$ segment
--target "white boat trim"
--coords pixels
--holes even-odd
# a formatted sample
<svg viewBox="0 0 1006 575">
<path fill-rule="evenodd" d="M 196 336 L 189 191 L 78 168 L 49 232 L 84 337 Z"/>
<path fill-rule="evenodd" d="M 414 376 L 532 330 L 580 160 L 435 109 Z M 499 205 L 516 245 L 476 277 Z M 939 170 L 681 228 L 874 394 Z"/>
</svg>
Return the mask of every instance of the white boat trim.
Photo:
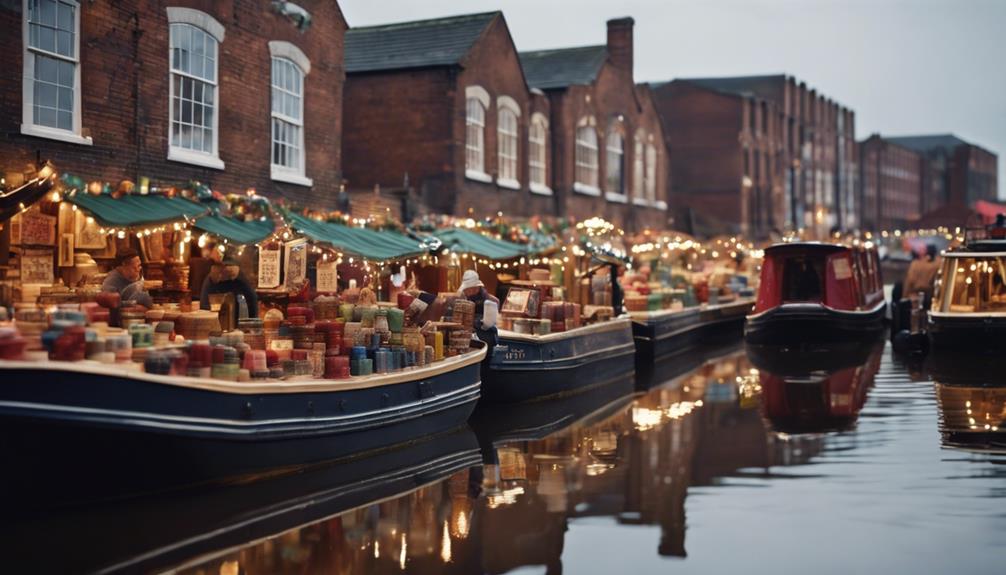
<svg viewBox="0 0 1006 575">
<path fill-rule="evenodd" d="M 234 382 L 217 379 L 151 374 L 126 370 L 109 364 L 87 361 L 79 362 L 0 360 L 0 375 L 6 370 L 14 369 L 47 372 L 57 371 L 89 374 L 135 380 L 164 385 L 242 395 L 300 393 L 322 393 L 374 388 L 430 378 L 471 365 L 480 363 L 486 355 L 488 349 L 484 346 L 461 355 L 447 358 L 427 366 L 411 368 L 391 373 L 360 376 L 337 380 L 313 379 L 308 378 L 282 381 L 250 382 Z"/>
<path fill-rule="evenodd" d="M 930 316 L 940 318 L 953 318 L 957 317 L 964 318 L 1006 318 L 1006 312 L 941 312 L 929 311 Z"/>
<path fill-rule="evenodd" d="M 532 343 L 548 343 L 590 334 L 621 330 L 631 330 L 631 320 L 624 317 L 618 317 L 611 320 L 584 326 L 561 332 L 554 332 L 543 335 L 524 334 L 502 329 L 498 330 L 498 336 L 500 340 L 504 339 Z"/>
<path fill-rule="evenodd" d="M 751 320 L 757 319 L 767 314 L 781 310 L 794 310 L 798 311 L 802 310 L 813 311 L 829 311 L 840 314 L 859 316 L 864 316 L 873 314 L 878 312 L 886 305 L 886 301 L 882 300 L 871 309 L 861 310 L 842 310 L 830 307 L 821 303 L 795 303 L 783 304 L 758 313 L 748 315 L 747 318 Z"/>
</svg>

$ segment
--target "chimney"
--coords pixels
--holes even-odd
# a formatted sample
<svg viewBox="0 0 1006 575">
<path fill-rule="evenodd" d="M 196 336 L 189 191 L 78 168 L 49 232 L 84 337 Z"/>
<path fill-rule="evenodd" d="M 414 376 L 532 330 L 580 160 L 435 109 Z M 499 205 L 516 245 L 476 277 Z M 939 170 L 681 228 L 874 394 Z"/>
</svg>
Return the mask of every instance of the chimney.
<svg viewBox="0 0 1006 575">
<path fill-rule="evenodd" d="M 607 20 L 607 50 L 612 63 L 616 68 L 627 72 L 631 79 L 633 75 L 633 34 L 634 20 L 630 17 Z"/>
</svg>

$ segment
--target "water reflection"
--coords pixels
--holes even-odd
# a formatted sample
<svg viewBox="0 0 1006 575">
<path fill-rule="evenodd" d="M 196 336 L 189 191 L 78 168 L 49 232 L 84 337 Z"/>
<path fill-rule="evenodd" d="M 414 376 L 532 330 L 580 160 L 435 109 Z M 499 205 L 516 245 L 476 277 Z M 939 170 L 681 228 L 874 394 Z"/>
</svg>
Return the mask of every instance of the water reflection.
<svg viewBox="0 0 1006 575">
<path fill-rule="evenodd" d="M 933 356 L 930 360 L 929 368 L 935 382 L 939 413 L 940 430 L 944 444 L 949 447 L 1006 454 L 1006 429 L 1002 429 L 1006 415 L 1006 358 L 945 353 Z"/>
</svg>

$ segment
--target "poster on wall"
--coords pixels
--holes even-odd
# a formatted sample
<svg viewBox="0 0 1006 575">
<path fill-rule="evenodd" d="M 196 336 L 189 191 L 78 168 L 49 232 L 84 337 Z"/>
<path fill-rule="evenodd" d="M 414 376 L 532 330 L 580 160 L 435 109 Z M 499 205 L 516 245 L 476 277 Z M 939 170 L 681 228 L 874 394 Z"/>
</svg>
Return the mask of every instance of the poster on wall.
<svg viewBox="0 0 1006 575">
<path fill-rule="evenodd" d="M 37 250 L 25 250 L 21 257 L 21 283 L 26 284 L 52 284 L 54 280 L 53 253 L 53 249 L 39 249 Z"/>
<path fill-rule="evenodd" d="M 20 244 L 25 245 L 34 245 L 55 246 L 55 241 L 57 217 L 43 214 L 36 210 L 29 210 L 20 214 Z"/>
<path fill-rule="evenodd" d="M 83 249 L 104 249 L 106 246 L 106 236 L 100 232 L 100 227 L 94 219 L 78 210 L 74 212 L 74 223 L 75 243 L 78 248 Z"/>
<path fill-rule="evenodd" d="M 338 278 L 336 261 L 322 261 L 317 264 L 317 292 L 329 292 L 334 293 L 338 291 L 338 286 L 337 282 Z"/>
<path fill-rule="evenodd" d="M 258 270 L 258 288 L 269 289 L 278 287 L 280 283 L 280 275 L 281 251 L 278 243 L 267 243 L 259 247 Z"/>
<path fill-rule="evenodd" d="M 285 284 L 289 289 L 301 283 L 306 276 L 307 268 L 307 251 L 308 244 L 304 238 L 285 243 Z"/>
</svg>

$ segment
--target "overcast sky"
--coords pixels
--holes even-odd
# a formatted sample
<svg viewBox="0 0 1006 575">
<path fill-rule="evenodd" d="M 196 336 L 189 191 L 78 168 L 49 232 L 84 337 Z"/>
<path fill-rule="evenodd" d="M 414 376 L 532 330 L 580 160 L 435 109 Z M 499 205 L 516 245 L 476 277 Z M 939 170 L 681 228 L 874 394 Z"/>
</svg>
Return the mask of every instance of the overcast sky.
<svg viewBox="0 0 1006 575">
<path fill-rule="evenodd" d="M 856 111 L 857 138 L 862 139 L 876 132 L 886 135 L 953 133 L 999 155 L 999 197 L 1006 195 L 1006 0 L 634 0 L 630 1 L 576 0 L 339 0 L 350 27 L 502 9 L 519 51 L 604 43 L 606 19 L 628 15 L 635 19 L 635 74 L 637 81 L 664 80 L 682 77 L 785 73 L 796 76 L 832 99 Z"/>
</svg>

